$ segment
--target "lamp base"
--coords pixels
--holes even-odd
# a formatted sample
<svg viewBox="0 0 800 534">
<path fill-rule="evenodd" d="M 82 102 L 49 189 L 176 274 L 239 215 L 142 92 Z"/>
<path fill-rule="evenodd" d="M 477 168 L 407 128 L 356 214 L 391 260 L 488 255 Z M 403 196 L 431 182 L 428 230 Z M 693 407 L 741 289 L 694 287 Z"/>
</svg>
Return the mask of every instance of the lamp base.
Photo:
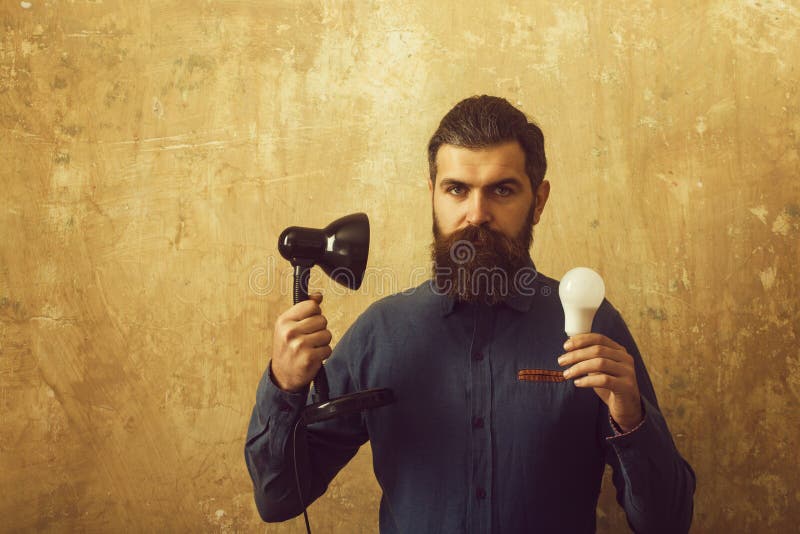
<svg viewBox="0 0 800 534">
<path fill-rule="evenodd" d="M 395 399 L 392 390 L 387 388 L 374 388 L 353 393 L 325 401 L 307 405 L 301 413 L 300 418 L 303 424 L 307 425 L 335 418 L 342 417 L 363 411 L 387 405 L 393 403 Z"/>
</svg>

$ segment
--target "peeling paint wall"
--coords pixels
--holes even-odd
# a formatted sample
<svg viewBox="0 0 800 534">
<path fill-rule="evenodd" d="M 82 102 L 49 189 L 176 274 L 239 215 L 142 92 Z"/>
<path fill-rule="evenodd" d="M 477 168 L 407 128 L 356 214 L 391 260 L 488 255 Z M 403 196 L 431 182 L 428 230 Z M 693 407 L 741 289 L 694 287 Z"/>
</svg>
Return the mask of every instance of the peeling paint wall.
<svg viewBox="0 0 800 534">
<path fill-rule="evenodd" d="M 8 0 L 0 5 L 0 513 L 7 531 L 303 531 L 302 519 L 265 528 L 259 523 L 241 453 L 256 384 L 268 360 L 274 318 L 291 303 L 287 265 L 276 254 L 276 236 L 287 225 L 322 226 L 346 212 L 366 211 L 372 219 L 374 281 L 362 291 L 343 295 L 318 276 L 311 284 L 326 291 L 325 308 L 336 339 L 373 299 L 419 282 L 426 272 L 430 225 L 424 145 L 441 117 L 457 100 L 477 92 L 504 95 L 534 117 L 545 131 L 553 192 L 535 236 L 534 259 L 542 272 L 557 277 L 575 265 L 592 265 L 605 275 L 609 297 L 624 314 L 642 350 L 678 446 L 698 472 L 694 532 L 790 532 L 800 523 L 798 293 L 800 218 L 800 4 L 776 0 L 684 2 L 510 2 L 499 8 L 483 2 L 184 1 L 158 2 Z M 375 532 L 379 494 L 367 446 L 309 512 L 318 532 Z M 626 528 L 607 477 L 598 511 L 599 532 L 619 532 Z"/>
</svg>

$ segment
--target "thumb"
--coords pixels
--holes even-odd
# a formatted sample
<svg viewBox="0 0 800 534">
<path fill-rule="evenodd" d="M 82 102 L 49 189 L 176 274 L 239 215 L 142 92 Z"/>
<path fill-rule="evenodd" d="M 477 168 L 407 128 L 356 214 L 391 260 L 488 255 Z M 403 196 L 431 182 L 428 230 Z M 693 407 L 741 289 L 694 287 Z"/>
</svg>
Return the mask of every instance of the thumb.
<svg viewBox="0 0 800 534">
<path fill-rule="evenodd" d="M 309 298 L 310 300 L 314 300 L 318 305 L 322 303 L 323 297 L 322 293 L 319 292 L 309 293 Z"/>
</svg>

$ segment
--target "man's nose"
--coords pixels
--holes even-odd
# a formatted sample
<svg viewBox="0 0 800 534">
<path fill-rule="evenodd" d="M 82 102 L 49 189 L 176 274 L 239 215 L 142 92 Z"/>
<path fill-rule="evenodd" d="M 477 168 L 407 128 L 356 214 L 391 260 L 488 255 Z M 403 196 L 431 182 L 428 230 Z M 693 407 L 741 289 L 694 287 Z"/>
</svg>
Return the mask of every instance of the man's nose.
<svg viewBox="0 0 800 534">
<path fill-rule="evenodd" d="M 491 221 L 491 214 L 488 199 L 481 192 L 477 191 L 469 198 L 469 203 L 467 217 L 467 221 L 470 225 L 479 226 Z"/>
</svg>

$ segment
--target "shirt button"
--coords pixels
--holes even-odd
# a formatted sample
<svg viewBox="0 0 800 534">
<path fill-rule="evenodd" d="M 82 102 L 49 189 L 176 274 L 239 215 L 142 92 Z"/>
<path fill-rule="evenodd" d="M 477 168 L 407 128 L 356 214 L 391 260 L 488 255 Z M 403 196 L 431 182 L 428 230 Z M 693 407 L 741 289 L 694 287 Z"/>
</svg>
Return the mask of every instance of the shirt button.
<svg viewBox="0 0 800 534">
<path fill-rule="evenodd" d="M 479 417 L 474 417 L 472 423 L 473 428 L 477 428 L 476 429 L 485 427 L 484 426 L 484 422 L 483 418 Z"/>
<path fill-rule="evenodd" d="M 478 351 L 473 354 L 473 359 L 476 361 L 482 361 L 484 356 L 482 352 Z"/>
<path fill-rule="evenodd" d="M 484 500 L 486 496 L 486 492 L 484 488 L 480 487 L 476 489 L 476 498 L 480 500 Z"/>
</svg>

